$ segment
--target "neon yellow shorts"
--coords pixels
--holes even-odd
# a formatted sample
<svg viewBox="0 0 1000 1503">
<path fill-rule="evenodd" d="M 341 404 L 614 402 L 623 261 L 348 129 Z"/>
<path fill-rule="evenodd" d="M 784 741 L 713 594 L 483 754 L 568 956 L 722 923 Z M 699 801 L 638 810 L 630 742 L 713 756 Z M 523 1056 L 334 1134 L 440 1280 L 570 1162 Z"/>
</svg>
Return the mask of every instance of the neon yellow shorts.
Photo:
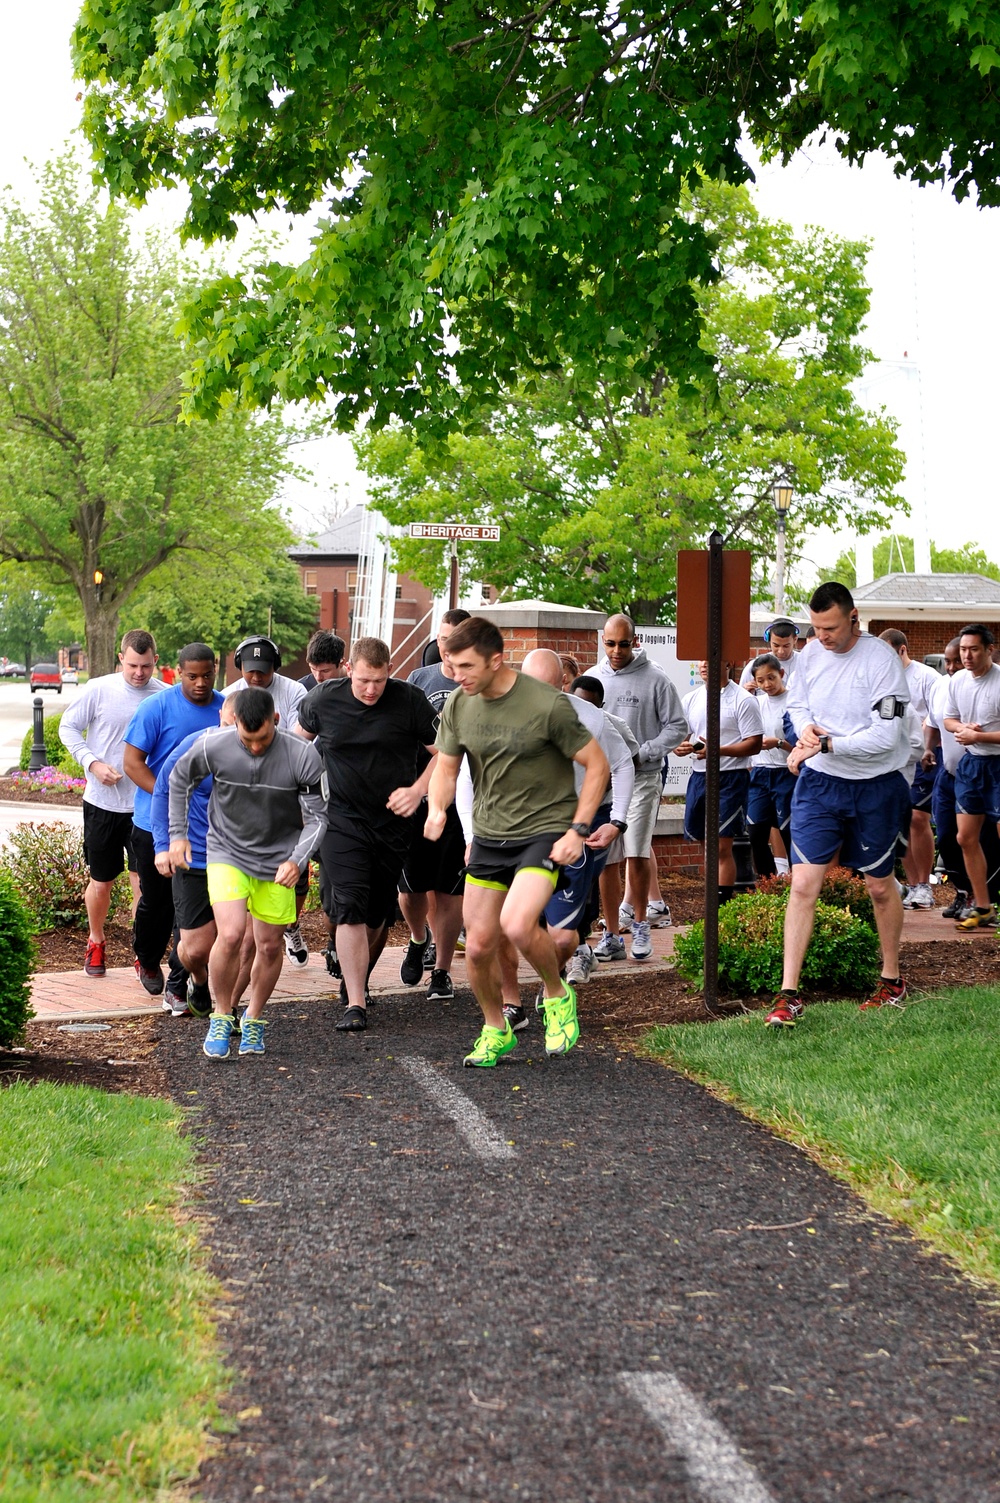
<svg viewBox="0 0 1000 1503">
<path fill-rule="evenodd" d="M 248 910 L 253 917 L 263 922 L 283 928 L 295 922 L 295 896 L 294 889 L 247 875 L 232 865 L 223 863 L 209 863 L 206 868 L 209 898 L 212 903 L 246 899 Z"/>
</svg>

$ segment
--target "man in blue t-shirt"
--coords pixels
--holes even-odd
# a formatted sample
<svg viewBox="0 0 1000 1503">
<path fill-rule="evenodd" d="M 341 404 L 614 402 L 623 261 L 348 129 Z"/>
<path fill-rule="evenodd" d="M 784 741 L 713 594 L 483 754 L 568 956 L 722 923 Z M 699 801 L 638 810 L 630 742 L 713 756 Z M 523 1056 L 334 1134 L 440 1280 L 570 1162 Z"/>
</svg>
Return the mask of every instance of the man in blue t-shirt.
<svg viewBox="0 0 1000 1503">
<path fill-rule="evenodd" d="M 218 662 L 212 649 L 202 642 L 185 645 L 178 657 L 177 685 L 140 705 L 125 732 L 123 770 L 136 786 L 133 814 L 133 846 L 140 882 L 141 896 L 136 910 L 133 943 L 137 979 L 150 995 L 164 994 L 163 1009 L 179 1017 L 187 1012 L 187 975 L 173 951 L 165 993 L 161 963 L 175 924 L 171 877 L 162 875 L 156 867 L 151 805 L 156 776 L 172 750 L 191 733 L 219 726 L 223 696 L 214 690 Z"/>
</svg>

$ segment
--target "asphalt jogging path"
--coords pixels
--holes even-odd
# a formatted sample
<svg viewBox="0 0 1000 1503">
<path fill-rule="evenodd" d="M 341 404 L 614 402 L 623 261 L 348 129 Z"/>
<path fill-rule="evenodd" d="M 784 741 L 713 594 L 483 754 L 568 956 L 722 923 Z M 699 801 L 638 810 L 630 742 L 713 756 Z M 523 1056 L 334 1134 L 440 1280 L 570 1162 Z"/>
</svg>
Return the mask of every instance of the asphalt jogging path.
<svg viewBox="0 0 1000 1503">
<path fill-rule="evenodd" d="M 590 1503 L 792 1503 L 874 1499 L 884 1503 L 1000 1503 L 996 1398 L 1000 1359 L 1000 1313 L 991 1293 L 976 1290 L 796 1152 L 673 1073 L 586 1037 L 565 1061 L 546 1061 L 538 1022 L 495 1071 L 462 1070 L 461 1055 L 478 1030 L 472 997 L 432 1004 L 415 995 L 379 1001 L 366 1035 L 335 1034 L 336 1003 L 275 1008 L 264 1059 L 213 1064 L 200 1055 L 201 1025 L 180 1024 L 166 1062 L 176 1100 L 190 1107 L 210 1165 L 202 1205 L 214 1269 L 233 1294 L 221 1329 L 239 1381 L 233 1407 L 245 1417 L 204 1469 L 197 1494 L 211 1503 L 328 1499 L 349 1503 L 569 1500 Z"/>
</svg>

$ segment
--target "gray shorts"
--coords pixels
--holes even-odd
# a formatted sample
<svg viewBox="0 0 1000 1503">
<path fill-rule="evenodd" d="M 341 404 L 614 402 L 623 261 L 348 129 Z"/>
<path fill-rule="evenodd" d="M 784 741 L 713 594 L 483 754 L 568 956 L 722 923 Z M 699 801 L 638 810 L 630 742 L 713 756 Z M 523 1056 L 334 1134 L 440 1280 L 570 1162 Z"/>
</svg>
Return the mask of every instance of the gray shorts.
<svg viewBox="0 0 1000 1503">
<path fill-rule="evenodd" d="M 642 768 L 636 775 L 634 789 L 627 816 L 628 828 L 621 838 L 623 858 L 649 856 L 662 794 L 662 785 L 659 764 L 652 768 Z"/>
</svg>

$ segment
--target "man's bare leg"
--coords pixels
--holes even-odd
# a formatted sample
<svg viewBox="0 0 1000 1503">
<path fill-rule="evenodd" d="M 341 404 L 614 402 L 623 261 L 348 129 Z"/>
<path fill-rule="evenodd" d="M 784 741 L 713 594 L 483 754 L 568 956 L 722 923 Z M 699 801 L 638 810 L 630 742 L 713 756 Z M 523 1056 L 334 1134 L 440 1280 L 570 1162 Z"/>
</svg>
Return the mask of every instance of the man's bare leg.
<svg viewBox="0 0 1000 1503">
<path fill-rule="evenodd" d="M 618 934 L 618 917 L 622 899 L 622 863 L 607 863 L 599 879 L 599 886 L 601 901 L 601 908 L 604 916 L 606 931 L 611 934 Z"/>
<path fill-rule="evenodd" d="M 539 919 L 554 890 L 552 882 L 547 873 L 529 870 L 517 871 L 502 907 L 501 924 L 503 931 L 540 977 L 546 998 L 560 997 L 564 991 L 560 976 L 560 962 L 550 932 L 539 925 Z"/>
<path fill-rule="evenodd" d="M 412 941 L 417 944 L 422 944 L 425 939 L 428 927 L 429 906 L 428 893 L 405 893 L 401 891 L 398 900 L 403 919 L 408 924 Z"/>
<path fill-rule="evenodd" d="M 340 961 L 347 994 L 347 1006 L 365 1010 L 365 990 L 374 951 L 376 960 L 385 942 L 386 926 L 372 928 L 364 924 L 341 924 L 337 926 L 338 957 Z"/>
<path fill-rule="evenodd" d="M 98 882 L 91 878 L 85 891 L 85 901 L 89 926 L 89 938 L 98 942 L 105 942 L 105 926 L 110 908 L 113 882 Z"/>
<path fill-rule="evenodd" d="M 247 906 L 245 898 L 216 902 L 213 906 L 217 935 L 210 953 L 209 962 L 215 990 L 214 1013 L 232 1015 L 240 969 L 241 950 L 247 925 Z"/>
<path fill-rule="evenodd" d="M 254 1021 L 261 1016 L 265 1005 L 271 996 L 282 969 L 284 954 L 284 925 L 273 925 L 253 917 L 253 935 L 255 946 L 255 954 L 251 970 L 249 999 L 245 1016 Z"/>
<path fill-rule="evenodd" d="M 629 857 L 626 862 L 629 885 L 633 894 L 632 904 L 635 919 L 641 922 L 646 919 L 651 863 L 649 856 L 642 857 Z M 617 910 L 614 918 L 617 922 Z"/>
<path fill-rule="evenodd" d="M 802 967 L 814 926 L 816 904 L 828 865 L 799 863 L 792 866 L 792 879 L 784 923 L 783 975 L 782 990 L 797 991 Z"/>
<path fill-rule="evenodd" d="M 866 877 L 866 884 L 872 899 L 882 955 L 882 976 L 894 980 L 900 976 L 899 949 L 904 917 L 902 898 L 894 876 L 892 872 L 886 877 Z"/>
<path fill-rule="evenodd" d="M 217 936 L 217 927 L 213 921 L 194 929 L 181 929 L 177 949 L 178 958 L 182 966 L 189 974 L 196 985 L 203 985 L 207 982 L 209 957 Z"/>
<path fill-rule="evenodd" d="M 501 932 L 500 917 L 507 894 L 503 891 L 467 883 L 464 901 L 466 940 L 465 954 L 467 974 L 488 1026 L 505 1030 L 503 985 L 498 951 Z"/>
<path fill-rule="evenodd" d="M 985 910 L 990 904 L 987 882 L 986 860 L 980 842 L 980 836 L 985 816 L 957 813 L 958 838 L 969 879 L 974 905 Z"/>
<path fill-rule="evenodd" d="M 911 823 L 908 847 L 903 860 L 903 865 L 909 885 L 928 884 L 934 861 L 934 840 L 929 812 L 915 809 L 911 813 Z"/>
<path fill-rule="evenodd" d="M 430 907 L 429 924 L 436 948 L 435 969 L 451 972 L 457 940 L 463 924 L 463 896 L 432 892 L 429 896 Z"/>
</svg>

